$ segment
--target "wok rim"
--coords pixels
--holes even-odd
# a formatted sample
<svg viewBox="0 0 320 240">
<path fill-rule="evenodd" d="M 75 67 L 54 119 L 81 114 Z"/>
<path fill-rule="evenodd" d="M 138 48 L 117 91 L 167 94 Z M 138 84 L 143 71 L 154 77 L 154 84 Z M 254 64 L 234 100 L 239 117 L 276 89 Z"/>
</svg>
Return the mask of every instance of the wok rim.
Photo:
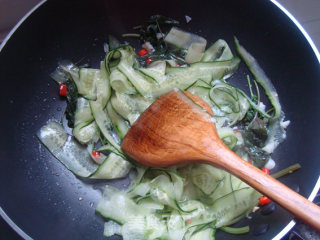
<svg viewBox="0 0 320 240">
<path fill-rule="evenodd" d="M 320 65 L 320 55 L 319 51 L 310 36 L 304 28 L 294 16 L 282 5 L 276 0 L 270 0 L 273 4 L 281 10 L 295 25 L 300 31 L 303 35 L 311 47 L 318 61 Z M 23 16 L 15 26 L 11 30 L 0 45 L 0 54 L 4 47 L 11 37 L 24 21 L 34 12 L 48 0 L 42 0 Z M 34 239 L 26 233 L 12 220 L 0 206 L 0 215 L 11 228 L 20 236 L 24 239 L 29 240 Z M 295 226 L 296 222 L 295 220 L 291 220 L 272 240 L 279 240 L 283 237 Z M 308 200 L 313 201 L 316 195 L 320 188 L 320 174 L 317 180 L 311 193 L 308 198 Z"/>
</svg>

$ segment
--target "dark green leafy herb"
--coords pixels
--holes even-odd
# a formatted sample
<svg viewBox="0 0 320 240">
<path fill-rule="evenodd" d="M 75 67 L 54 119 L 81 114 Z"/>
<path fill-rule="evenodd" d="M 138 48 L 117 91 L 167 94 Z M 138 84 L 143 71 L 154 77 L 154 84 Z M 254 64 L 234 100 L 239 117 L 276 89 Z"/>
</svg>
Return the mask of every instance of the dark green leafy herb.
<svg viewBox="0 0 320 240">
<path fill-rule="evenodd" d="M 251 162 L 256 166 L 260 168 L 263 167 L 270 157 L 266 152 L 261 149 L 265 144 L 265 142 L 268 136 L 268 132 L 266 124 L 266 122 L 262 120 L 257 116 L 250 122 L 249 126 L 245 126 L 245 130 L 243 131 L 242 131 L 244 142 L 244 148 L 243 150 L 249 155 L 249 159 L 253 161 Z"/>
<path fill-rule="evenodd" d="M 253 142 L 260 147 L 264 147 L 264 143 L 268 136 L 268 130 L 266 124 L 266 122 L 257 117 L 253 119 L 248 127 L 248 130 L 252 132 L 257 140 L 258 139 L 259 139 L 258 143 L 257 141 Z"/>
<path fill-rule="evenodd" d="M 246 124 L 244 125 L 249 125 L 253 120 L 255 117 L 257 113 L 257 112 L 251 105 L 245 116 L 243 120 L 243 122 Z M 253 94 L 251 96 L 251 100 L 255 103 L 259 102 L 258 101 L 258 96 Z"/>
<path fill-rule="evenodd" d="M 65 113 L 66 114 L 66 118 L 68 121 L 68 126 L 71 128 L 75 127 L 74 126 L 74 121 L 77 104 L 78 95 L 78 91 L 76 86 L 74 82 L 71 78 L 71 75 L 70 77 L 65 83 L 67 87 L 67 95 L 66 102 L 67 100 L 67 105 Z"/>
<path fill-rule="evenodd" d="M 249 156 L 249 158 L 252 162 L 252 164 L 259 168 L 262 168 L 266 163 L 269 159 L 271 157 L 267 153 L 257 146 L 251 143 L 252 142 L 247 139 L 247 136 L 244 136 L 244 146 L 245 152 L 247 152 Z"/>
<path fill-rule="evenodd" d="M 245 129 L 247 130 L 243 131 L 243 135 L 244 137 L 248 143 L 248 144 L 253 145 L 259 147 L 263 147 L 265 142 L 261 139 L 260 138 L 258 134 L 255 134 L 255 132 L 249 129 Z"/>
<path fill-rule="evenodd" d="M 134 27 L 134 29 L 138 30 L 140 34 L 134 33 L 129 33 L 121 35 L 124 37 L 139 37 L 142 43 L 149 42 L 153 47 L 155 51 L 150 55 L 141 56 L 137 56 L 137 60 L 138 60 L 141 66 L 145 66 L 147 57 L 153 61 L 162 60 L 172 60 L 181 65 L 186 63 L 184 59 L 186 54 L 186 50 L 168 47 L 164 40 L 165 34 L 174 26 L 178 26 L 179 22 L 171 18 L 160 15 L 153 15 L 146 21 L 142 24 L 138 26 Z"/>
<path fill-rule="evenodd" d="M 245 124 L 245 125 L 249 125 L 252 120 L 254 119 L 256 112 L 256 110 L 251 107 L 250 107 L 245 116 L 243 120 Z"/>
<path fill-rule="evenodd" d="M 162 34 L 170 28 L 174 26 L 178 26 L 179 22 L 171 18 L 160 15 L 153 15 L 146 21 L 141 25 L 140 25 L 134 28 L 139 30 L 140 36 L 140 40 L 144 42 L 148 41 L 152 44 L 154 48 L 159 50 L 167 47 L 166 46 L 166 45 L 163 39 L 163 38 L 158 39 L 157 36 L 158 33 Z"/>
<path fill-rule="evenodd" d="M 254 79 L 254 83 L 256 88 L 257 95 L 253 93 L 252 87 L 251 80 L 249 75 L 247 75 L 247 79 L 250 93 L 250 97 L 252 101 L 257 105 L 260 99 L 260 94 L 258 86 L 255 80 Z M 243 120 L 243 122 L 246 124 L 244 125 L 249 125 L 257 115 L 257 112 L 251 105 L 245 116 Z"/>
</svg>

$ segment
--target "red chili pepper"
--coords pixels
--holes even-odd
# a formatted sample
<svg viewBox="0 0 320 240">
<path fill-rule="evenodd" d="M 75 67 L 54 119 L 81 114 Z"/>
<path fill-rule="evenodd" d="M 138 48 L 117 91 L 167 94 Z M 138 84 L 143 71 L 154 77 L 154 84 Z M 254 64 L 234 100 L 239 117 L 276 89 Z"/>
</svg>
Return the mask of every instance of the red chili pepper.
<svg viewBox="0 0 320 240">
<path fill-rule="evenodd" d="M 271 202 L 271 201 L 268 197 L 264 196 L 263 196 L 259 198 L 259 205 L 263 206 Z"/>
<path fill-rule="evenodd" d="M 59 83 L 59 92 L 60 96 L 66 97 L 67 95 L 67 86 L 65 84 Z"/>
<path fill-rule="evenodd" d="M 149 63 L 153 60 L 149 58 L 145 61 L 148 63 Z"/>
<path fill-rule="evenodd" d="M 187 225 L 188 224 L 191 224 L 192 223 L 192 219 L 190 219 L 186 220 Z"/>
<path fill-rule="evenodd" d="M 269 175 L 269 169 L 267 168 L 262 168 L 262 171 L 268 175 Z"/>
<path fill-rule="evenodd" d="M 146 49 L 142 48 L 138 53 L 139 56 L 143 56 L 147 54 L 148 52 Z"/>
<path fill-rule="evenodd" d="M 235 132 L 239 132 L 241 130 L 237 129 L 235 130 L 233 131 Z"/>
<path fill-rule="evenodd" d="M 100 153 L 98 152 L 93 152 L 93 154 L 92 152 L 93 156 L 97 158 L 100 157 Z"/>
<path fill-rule="evenodd" d="M 252 160 L 251 159 L 247 162 L 250 164 L 252 164 Z"/>
</svg>

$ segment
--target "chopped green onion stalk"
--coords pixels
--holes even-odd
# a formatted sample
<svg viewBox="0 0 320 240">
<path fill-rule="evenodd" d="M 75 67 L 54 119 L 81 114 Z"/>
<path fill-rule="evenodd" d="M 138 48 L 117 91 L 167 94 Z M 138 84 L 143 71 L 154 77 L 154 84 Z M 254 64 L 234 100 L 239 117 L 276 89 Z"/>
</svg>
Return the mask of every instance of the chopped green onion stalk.
<svg viewBox="0 0 320 240">
<path fill-rule="evenodd" d="M 292 173 L 297 170 L 301 168 L 301 165 L 298 163 L 295 164 L 290 166 L 278 172 L 271 175 L 274 178 L 279 178 Z"/>
</svg>

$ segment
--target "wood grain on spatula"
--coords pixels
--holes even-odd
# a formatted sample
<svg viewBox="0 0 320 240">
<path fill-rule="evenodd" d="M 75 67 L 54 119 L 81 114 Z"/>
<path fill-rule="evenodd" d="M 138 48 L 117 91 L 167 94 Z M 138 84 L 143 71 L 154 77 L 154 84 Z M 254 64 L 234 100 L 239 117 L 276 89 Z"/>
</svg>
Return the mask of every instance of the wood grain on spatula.
<svg viewBox="0 0 320 240">
<path fill-rule="evenodd" d="M 218 136 L 215 125 L 213 121 L 211 108 L 203 100 L 196 96 L 186 92 L 174 90 L 162 96 L 149 107 L 137 120 L 131 127 L 124 139 L 121 148 L 129 157 L 144 165 L 156 167 L 165 167 L 178 164 L 195 162 L 202 163 L 206 163 L 223 169 L 235 175 L 288 210 L 302 220 L 320 231 L 320 208 L 278 181 L 242 159 L 227 147 Z"/>
</svg>

